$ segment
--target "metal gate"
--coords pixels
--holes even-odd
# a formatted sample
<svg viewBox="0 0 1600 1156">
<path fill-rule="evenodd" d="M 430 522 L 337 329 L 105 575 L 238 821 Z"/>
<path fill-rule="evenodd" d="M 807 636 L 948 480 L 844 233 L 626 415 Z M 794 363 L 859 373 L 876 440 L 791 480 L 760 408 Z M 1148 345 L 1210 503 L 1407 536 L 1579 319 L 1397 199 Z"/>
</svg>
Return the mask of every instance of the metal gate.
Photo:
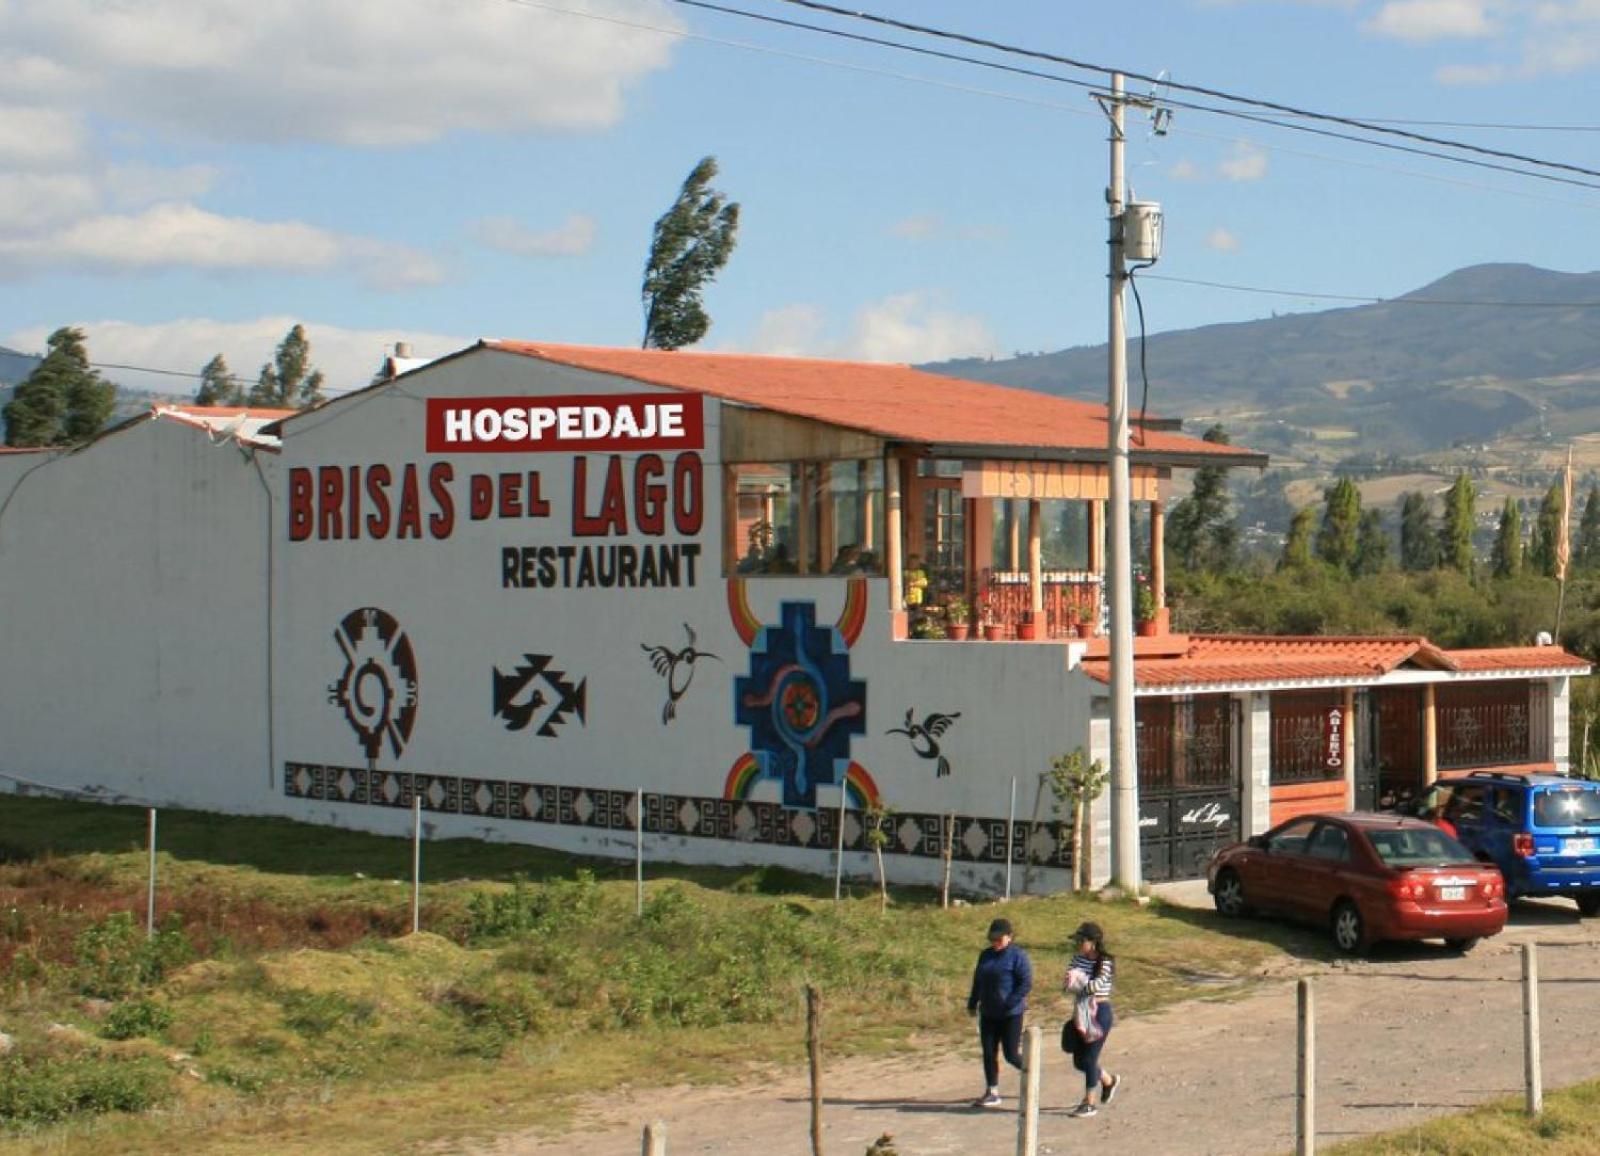
<svg viewBox="0 0 1600 1156">
<path fill-rule="evenodd" d="M 1136 746 L 1139 777 L 1140 840 L 1143 878 L 1150 882 L 1201 877 L 1214 850 L 1241 839 L 1241 783 L 1242 707 L 1234 697 L 1220 695 L 1173 699 L 1151 698 L 1136 700 Z"/>
</svg>

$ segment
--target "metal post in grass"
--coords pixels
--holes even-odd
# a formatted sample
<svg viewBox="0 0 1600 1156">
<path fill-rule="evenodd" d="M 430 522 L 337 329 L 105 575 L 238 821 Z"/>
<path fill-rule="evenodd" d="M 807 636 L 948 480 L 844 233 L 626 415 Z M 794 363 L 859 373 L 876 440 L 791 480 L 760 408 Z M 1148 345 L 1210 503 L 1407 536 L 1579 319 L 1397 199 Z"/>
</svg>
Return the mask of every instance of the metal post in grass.
<svg viewBox="0 0 1600 1156">
<path fill-rule="evenodd" d="M 842 872 L 846 807 L 848 794 L 846 785 L 841 784 L 841 796 L 838 814 L 835 891 L 834 899 L 836 903 L 840 900 L 842 888 Z"/>
<path fill-rule="evenodd" d="M 155 931 L 156 878 L 157 874 L 156 856 L 157 848 L 157 810 L 151 807 L 148 811 L 148 876 L 147 899 L 147 935 L 153 938 Z"/>
<path fill-rule="evenodd" d="M 421 846 L 421 795 L 413 795 L 413 818 L 412 895 L 411 914 L 412 934 L 417 933 L 420 929 Z"/>
<path fill-rule="evenodd" d="M 1010 782 L 1010 799 L 1006 837 L 1006 857 L 1004 899 L 1009 900 L 1011 896 L 1012 864 L 1014 848 L 1015 805 L 1016 799 L 1016 779 L 1014 775 Z"/>
<path fill-rule="evenodd" d="M 1539 999 L 1538 992 L 1538 971 L 1536 943 L 1523 943 L 1522 948 L 1523 1004 L 1526 1097 L 1526 1113 L 1534 1117 L 1542 1112 L 1542 1086 Z"/>
<path fill-rule="evenodd" d="M 1310 979 L 1302 978 L 1298 982 L 1298 1052 L 1297 1081 L 1296 1156 L 1311 1156 L 1315 1149 L 1315 1022 L 1313 989 Z"/>
<path fill-rule="evenodd" d="M 643 791 L 639 788 L 636 792 L 636 815 L 635 819 L 636 837 L 636 915 L 642 918 L 644 907 L 643 841 Z"/>
<path fill-rule="evenodd" d="M 820 991 L 815 985 L 808 984 L 806 988 L 807 1016 L 807 1040 L 810 1075 L 810 1094 L 811 1112 L 810 1133 L 813 1156 L 823 1156 L 822 1134 L 821 1052 L 820 1023 L 822 1008 L 822 999 Z"/>
<path fill-rule="evenodd" d="M 664 1121 L 657 1120 L 645 1125 L 642 1141 L 642 1156 L 667 1156 L 667 1127 Z"/>
<path fill-rule="evenodd" d="M 1042 1063 L 1042 1029 L 1035 1025 L 1027 1028 L 1024 1043 L 1024 1068 L 1021 1074 L 1021 1093 L 1019 1099 L 1019 1112 L 1016 1156 L 1037 1156 L 1041 1067 Z"/>
</svg>

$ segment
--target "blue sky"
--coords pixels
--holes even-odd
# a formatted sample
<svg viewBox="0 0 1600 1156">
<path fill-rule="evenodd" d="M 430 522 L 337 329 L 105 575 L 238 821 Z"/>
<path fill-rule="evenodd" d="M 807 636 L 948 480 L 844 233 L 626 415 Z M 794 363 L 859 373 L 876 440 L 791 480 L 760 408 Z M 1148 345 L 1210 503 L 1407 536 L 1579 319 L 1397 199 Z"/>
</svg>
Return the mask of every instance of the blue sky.
<svg viewBox="0 0 1600 1156">
<path fill-rule="evenodd" d="M 702 348 L 912 361 L 1054 349 L 1104 340 L 1106 122 L 1084 89 L 941 62 L 652 0 L 11 0 L 0 5 L 0 344 L 33 352 L 59 324 L 85 326 L 94 359 L 195 372 L 214 352 L 251 378 L 290 324 L 303 322 L 334 387 L 360 386 L 395 339 L 435 356 L 483 336 L 629 346 L 640 339 L 639 279 L 651 227 L 699 156 L 719 158 L 718 186 L 743 205 L 739 248 L 706 300 L 715 325 Z M 1600 169 L 1600 0 L 1195 0 L 1117 5 L 877 0 L 871 11 L 1095 62 L 1321 111 L 1366 118 L 1580 127 L 1563 132 L 1418 125 L 1420 131 Z M 1600 268 L 1600 190 L 1551 184 L 1179 109 L 1166 137 L 1131 119 L 1127 169 L 1134 192 L 1166 209 L 1166 253 L 1152 275 L 1326 294 L 1394 296 L 1467 264 L 1508 260 L 1573 272 Z M 1333 306 L 1337 301 L 1231 292 L 1153 279 L 1142 283 L 1152 332 Z M 928 44 L 767 0 L 729 0 L 737 8 Z M 129 385 L 187 389 L 188 384 L 114 372 Z"/>
</svg>

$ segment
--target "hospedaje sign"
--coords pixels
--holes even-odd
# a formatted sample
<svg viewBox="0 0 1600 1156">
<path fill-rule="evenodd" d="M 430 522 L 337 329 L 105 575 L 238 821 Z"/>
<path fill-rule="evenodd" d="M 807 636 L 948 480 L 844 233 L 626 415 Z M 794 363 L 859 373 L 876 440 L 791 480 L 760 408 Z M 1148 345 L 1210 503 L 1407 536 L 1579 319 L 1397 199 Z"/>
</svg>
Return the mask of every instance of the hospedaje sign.
<svg viewBox="0 0 1600 1156">
<path fill-rule="evenodd" d="M 426 398 L 425 448 L 430 455 L 569 453 L 571 507 L 558 511 L 546 496 L 548 467 L 522 470 L 462 470 L 455 461 L 441 459 L 426 463 L 296 466 L 287 471 L 287 534 L 292 543 L 374 540 L 447 540 L 463 520 L 566 525 L 558 538 L 502 545 L 497 576 L 502 588 L 698 586 L 701 545 L 696 540 L 705 518 L 703 398 L 697 394 L 629 394 L 605 396 Z M 599 546 L 592 540 L 633 535 L 661 541 Z"/>
</svg>

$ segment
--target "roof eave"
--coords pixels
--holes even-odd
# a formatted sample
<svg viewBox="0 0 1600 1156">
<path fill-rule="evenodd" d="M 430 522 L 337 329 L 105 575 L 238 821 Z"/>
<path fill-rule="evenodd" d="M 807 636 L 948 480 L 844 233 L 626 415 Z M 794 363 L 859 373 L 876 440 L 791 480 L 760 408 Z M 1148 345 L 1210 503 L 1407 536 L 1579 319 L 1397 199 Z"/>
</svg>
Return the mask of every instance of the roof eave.
<svg viewBox="0 0 1600 1156">
<path fill-rule="evenodd" d="M 1078 447 L 944 443 L 930 443 L 916 448 L 932 457 L 953 458 L 1105 463 L 1109 451 L 1103 446 Z M 1267 469 L 1269 462 L 1268 455 L 1247 451 L 1228 453 L 1202 454 L 1188 452 L 1132 449 L 1131 456 L 1132 463 L 1180 468 L 1230 468 L 1237 467 Z"/>
</svg>

